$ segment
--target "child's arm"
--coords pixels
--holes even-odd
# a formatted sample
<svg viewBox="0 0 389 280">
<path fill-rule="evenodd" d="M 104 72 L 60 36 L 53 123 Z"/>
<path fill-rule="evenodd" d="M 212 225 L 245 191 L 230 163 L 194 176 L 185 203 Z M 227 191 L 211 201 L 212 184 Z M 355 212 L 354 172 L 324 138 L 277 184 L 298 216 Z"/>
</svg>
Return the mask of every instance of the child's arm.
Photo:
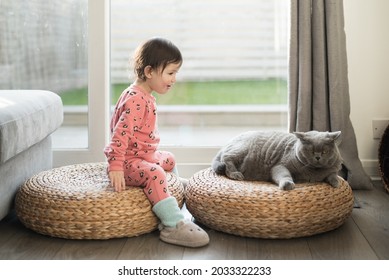
<svg viewBox="0 0 389 280">
<path fill-rule="evenodd" d="M 142 118 L 136 117 L 137 116 L 144 116 L 144 106 L 140 106 L 141 102 L 131 102 L 133 101 L 124 103 L 125 108 L 119 118 L 114 128 L 109 146 L 105 150 L 108 161 L 108 168 L 109 178 L 113 187 L 117 191 L 124 190 L 125 186 L 124 172 L 124 164 L 126 152 L 129 149 L 132 142 L 131 138 L 134 138 L 135 127 L 140 127 Z"/>
<path fill-rule="evenodd" d="M 142 106 L 138 111 L 137 102 L 130 101 L 123 105 L 122 112 L 118 118 L 117 122 L 113 128 L 110 144 L 106 150 L 106 154 L 108 161 L 109 166 L 108 171 L 123 171 L 124 169 L 123 164 L 125 160 L 126 151 L 131 148 L 128 146 L 133 144 L 132 142 L 134 137 L 135 129 L 141 126 L 140 122 L 141 120 L 140 118 L 136 118 L 136 115 L 140 113 L 143 114 Z"/>
</svg>

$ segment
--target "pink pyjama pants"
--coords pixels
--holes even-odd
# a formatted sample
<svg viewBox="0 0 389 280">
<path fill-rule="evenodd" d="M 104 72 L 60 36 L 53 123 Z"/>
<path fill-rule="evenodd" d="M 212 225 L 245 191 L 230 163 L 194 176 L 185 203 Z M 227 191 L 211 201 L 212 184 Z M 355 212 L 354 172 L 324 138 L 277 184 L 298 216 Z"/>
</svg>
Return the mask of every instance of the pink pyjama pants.
<svg viewBox="0 0 389 280">
<path fill-rule="evenodd" d="M 153 206 L 158 202 L 170 196 L 169 190 L 168 190 L 165 171 L 172 171 L 175 165 L 175 159 L 172 153 L 164 151 L 156 151 L 155 153 L 146 158 L 141 159 L 137 158 L 131 159 L 127 161 L 124 167 L 124 173 L 126 185 L 144 187 L 144 191 Z"/>
</svg>

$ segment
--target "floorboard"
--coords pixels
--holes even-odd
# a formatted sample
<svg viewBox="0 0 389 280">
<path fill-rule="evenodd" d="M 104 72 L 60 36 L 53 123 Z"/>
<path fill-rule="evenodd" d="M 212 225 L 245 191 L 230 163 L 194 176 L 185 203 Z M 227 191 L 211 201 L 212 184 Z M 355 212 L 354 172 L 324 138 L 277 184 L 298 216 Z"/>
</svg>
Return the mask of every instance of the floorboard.
<svg viewBox="0 0 389 280">
<path fill-rule="evenodd" d="M 377 257 L 367 241 L 359 230 L 357 226 L 352 219 L 349 218 L 341 227 L 332 231 L 310 237 L 307 240 L 312 254 L 312 258 L 318 260 L 346 260 L 350 259 L 355 260 L 366 260 L 377 259 Z"/>
<path fill-rule="evenodd" d="M 361 207 L 360 209 L 354 209 L 352 216 L 360 231 L 369 243 L 372 248 L 379 259 L 389 260 L 389 195 L 381 185 L 376 185 L 374 191 L 359 191 L 354 193 L 360 203 Z"/>
<path fill-rule="evenodd" d="M 55 259 L 66 260 L 109 260 L 116 259 L 124 246 L 126 239 L 121 239 L 99 240 L 67 240 L 63 247 L 59 250 L 53 258 Z"/>
<path fill-rule="evenodd" d="M 54 259 L 57 252 L 64 246 L 65 242 L 64 240 L 58 240 L 58 239 L 45 236 L 28 231 L 23 230 L 15 233 L 7 242 L 0 247 L 1 254 L 0 255 L 0 259 L 17 260 L 45 260 Z"/>
<path fill-rule="evenodd" d="M 128 238 L 118 258 L 119 259 L 147 260 L 181 260 L 184 253 L 185 247 L 170 245 L 159 240 L 159 235 L 158 231 L 154 231 L 154 232 L 144 235 L 138 237 Z"/>
<path fill-rule="evenodd" d="M 306 238 L 297 238 L 293 239 L 275 240 L 257 239 L 251 238 L 253 239 L 247 239 L 247 248 L 248 252 L 247 259 L 278 260 L 308 260 L 312 259 L 312 257 Z"/>
<path fill-rule="evenodd" d="M 247 259 L 247 255 L 246 238 L 243 238 L 213 230 L 210 230 L 204 227 L 208 233 L 210 237 L 210 244 L 203 248 L 197 249 L 192 249 L 186 248 L 183 259 L 188 260 L 192 260 L 196 259 L 201 260 L 217 260 L 240 259 Z"/>
</svg>

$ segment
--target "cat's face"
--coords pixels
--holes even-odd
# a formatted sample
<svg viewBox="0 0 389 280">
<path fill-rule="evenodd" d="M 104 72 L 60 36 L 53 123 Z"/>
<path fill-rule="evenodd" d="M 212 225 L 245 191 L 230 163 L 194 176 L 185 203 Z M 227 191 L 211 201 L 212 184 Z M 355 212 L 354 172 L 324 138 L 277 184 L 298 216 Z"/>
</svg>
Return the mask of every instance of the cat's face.
<svg viewBox="0 0 389 280">
<path fill-rule="evenodd" d="M 340 157 L 339 152 L 337 146 L 339 143 L 340 132 L 323 132 L 311 131 L 304 133 L 294 133 L 298 139 L 298 142 L 296 154 L 299 160 L 305 165 L 309 165 L 315 168 L 322 168 L 331 167 Z"/>
</svg>

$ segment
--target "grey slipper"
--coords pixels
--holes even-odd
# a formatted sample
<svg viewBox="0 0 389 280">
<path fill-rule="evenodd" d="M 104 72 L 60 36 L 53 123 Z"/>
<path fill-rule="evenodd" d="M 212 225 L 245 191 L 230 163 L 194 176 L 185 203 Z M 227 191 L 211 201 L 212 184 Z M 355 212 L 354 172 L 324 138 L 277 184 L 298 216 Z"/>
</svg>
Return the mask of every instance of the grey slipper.
<svg viewBox="0 0 389 280">
<path fill-rule="evenodd" d="M 177 223 L 176 227 L 166 227 L 162 226 L 160 229 L 160 239 L 167 243 L 189 247 L 201 247 L 207 245 L 209 242 L 209 237 L 207 233 L 197 225 L 190 221 L 182 220 Z"/>
</svg>

